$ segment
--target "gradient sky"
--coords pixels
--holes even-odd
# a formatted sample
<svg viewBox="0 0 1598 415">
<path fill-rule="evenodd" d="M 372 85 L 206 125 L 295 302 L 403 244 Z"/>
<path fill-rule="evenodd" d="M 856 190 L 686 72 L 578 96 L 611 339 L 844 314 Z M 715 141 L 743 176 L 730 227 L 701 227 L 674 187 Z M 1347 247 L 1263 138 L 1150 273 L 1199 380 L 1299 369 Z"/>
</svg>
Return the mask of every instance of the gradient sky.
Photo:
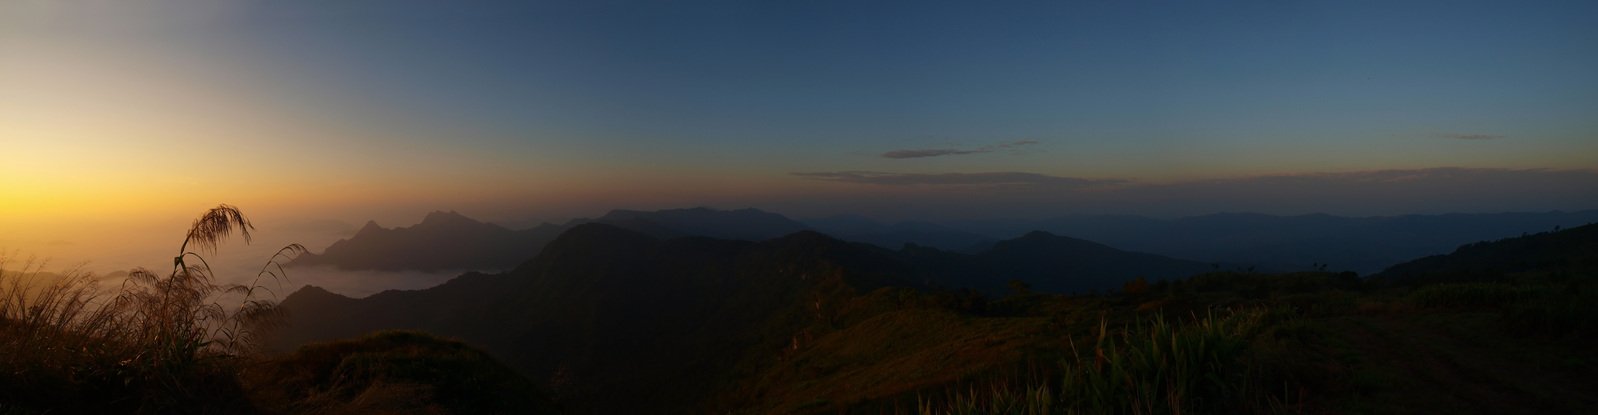
<svg viewBox="0 0 1598 415">
<path fill-rule="evenodd" d="M 34 250 L 53 235 L 135 221 L 156 230 L 223 201 L 280 224 L 323 218 L 406 225 L 439 208 L 503 222 L 599 215 L 610 208 L 759 207 L 800 217 L 859 212 L 885 219 L 1041 216 L 1070 213 L 1206 214 L 1221 211 L 1363 215 L 1598 208 L 1598 2 L 1186 1 L 934 2 L 550 2 L 326 1 L 24 1 L 0 2 L 0 230 L 0 245 Z"/>
</svg>

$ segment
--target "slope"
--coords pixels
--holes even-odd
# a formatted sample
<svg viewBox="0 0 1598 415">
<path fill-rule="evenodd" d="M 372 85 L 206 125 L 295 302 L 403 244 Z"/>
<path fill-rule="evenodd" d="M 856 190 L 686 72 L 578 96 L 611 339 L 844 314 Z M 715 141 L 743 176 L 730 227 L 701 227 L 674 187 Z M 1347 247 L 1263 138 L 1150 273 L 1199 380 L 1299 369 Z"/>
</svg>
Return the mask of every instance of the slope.
<svg viewBox="0 0 1598 415">
<path fill-rule="evenodd" d="M 1372 277 L 1408 283 L 1452 281 L 1499 281 L 1518 276 L 1543 276 L 1561 279 L 1577 275 L 1598 276 L 1598 223 L 1567 229 L 1487 242 L 1480 242 L 1463 245 L 1450 254 L 1429 256 L 1393 266 Z"/>
<path fill-rule="evenodd" d="M 758 366 L 810 325 L 826 320 L 833 304 L 878 287 L 911 285 L 890 276 L 903 274 L 901 266 L 872 246 L 847 244 L 809 231 L 759 243 L 695 238 L 664 240 L 607 225 L 585 223 L 565 232 L 536 259 L 502 275 L 468 274 L 433 289 L 406 292 L 390 291 L 355 301 L 309 287 L 286 298 L 282 305 L 290 314 L 290 326 L 275 342 L 279 350 L 313 340 L 347 337 L 379 329 L 406 328 L 464 339 L 489 351 L 535 379 L 563 378 L 566 385 L 562 391 L 578 412 L 685 412 L 719 388 L 729 387 L 734 368 Z M 620 401 L 607 396 L 628 396 Z"/>
</svg>

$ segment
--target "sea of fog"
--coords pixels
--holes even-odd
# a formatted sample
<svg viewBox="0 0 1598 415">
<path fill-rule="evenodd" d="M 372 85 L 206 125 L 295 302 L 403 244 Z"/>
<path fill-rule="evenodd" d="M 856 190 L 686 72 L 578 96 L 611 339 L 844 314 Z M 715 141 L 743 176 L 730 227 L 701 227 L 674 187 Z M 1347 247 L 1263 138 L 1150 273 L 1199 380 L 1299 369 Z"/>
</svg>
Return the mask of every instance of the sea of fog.
<svg viewBox="0 0 1598 415">
<path fill-rule="evenodd" d="M 471 270 L 421 271 L 372 271 L 342 270 L 329 266 L 295 267 L 279 268 L 268 263 L 282 248 L 292 243 L 299 243 L 313 252 L 320 252 L 336 240 L 347 237 L 353 232 L 347 228 L 337 232 L 314 229 L 303 230 L 280 228 L 257 229 L 248 244 L 236 234 L 218 246 L 215 252 L 198 252 L 211 269 L 218 284 L 259 284 L 279 300 L 305 285 L 314 285 L 342 295 L 359 298 L 387 290 L 416 290 L 436 286 Z M 130 269 L 145 268 L 163 276 L 172 271 L 173 258 L 182 242 L 182 230 L 161 229 L 161 232 L 123 232 L 112 238 L 76 234 L 58 243 L 36 243 L 0 240 L 0 267 L 15 272 L 28 268 L 46 277 L 67 273 L 93 273 L 103 288 L 114 290 L 121 285 Z M 190 257 L 190 265 L 201 263 Z M 287 262 L 286 258 L 278 257 L 279 262 Z M 500 270 L 477 270 L 484 272 L 496 272 Z"/>
</svg>

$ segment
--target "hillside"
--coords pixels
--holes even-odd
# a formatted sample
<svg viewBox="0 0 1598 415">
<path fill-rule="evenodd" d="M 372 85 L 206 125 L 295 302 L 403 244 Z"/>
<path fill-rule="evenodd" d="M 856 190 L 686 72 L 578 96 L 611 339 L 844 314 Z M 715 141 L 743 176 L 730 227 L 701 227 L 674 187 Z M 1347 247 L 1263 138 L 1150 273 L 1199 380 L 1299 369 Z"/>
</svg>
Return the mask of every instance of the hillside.
<svg viewBox="0 0 1598 415">
<path fill-rule="evenodd" d="M 881 287 L 911 285 L 887 275 L 899 274 L 893 261 L 869 253 L 876 248 L 848 244 L 809 232 L 758 243 L 697 238 L 664 240 L 607 225 L 585 223 L 562 234 L 538 258 L 502 275 L 468 274 L 433 289 L 409 292 L 390 291 L 355 301 L 309 288 L 287 297 L 281 305 L 292 315 L 290 330 L 277 344 L 292 345 L 315 339 L 346 337 L 382 328 L 408 328 L 461 338 L 481 346 L 538 380 L 560 373 L 570 373 L 568 394 L 595 412 L 686 409 L 718 388 L 729 387 L 733 368 L 770 358 L 797 333 L 837 313 L 836 305 L 855 295 Z M 623 401 L 598 397 L 619 395 L 632 397 Z"/>
<path fill-rule="evenodd" d="M 1560 279 L 1598 275 L 1598 223 L 1564 230 L 1462 245 L 1451 253 L 1425 257 L 1393 266 L 1372 277 L 1406 283 L 1454 281 L 1505 281 L 1515 278 L 1551 278 Z"/>
<path fill-rule="evenodd" d="M 277 343 L 279 349 L 310 341 L 347 337 L 379 329 L 414 329 L 461 338 L 479 345 L 536 378 L 570 372 L 575 396 L 624 392 L 649 405 L 687 409 L 714 392 L 736 389 L 733 373 L 760 370 L 788 349 L 905 302 L 901 295 L 872 294 L 879 289 L 902 290 L 913 299 L 932 287 L 1004 293 L 1011 279 L 1023 279 L 1040 291 L 1105 291 L 1137 276 L 1161 279 L 1201 272 L 1207 265 L 1115 250 L 1098 244 L 1040 233 L 1001 243 L 983 254 L 969 255 L 916 247 L 894 252 L 867 244 L 848 243 L 809 230 L 759 242 L 724 240 L 699 237 L 664 239 L 608 225 L 583 223 L 562 234 L 535 259 L 503 274 L 467 273 L 441 286 L 421 291 L 391 291 L 355 300 L 309 286 L 283 300 L 292 323 Z M 623 410 L 625 403 L 594 400 L 595 411 Z M 663 380 L 680 377 L 695 380 L 660 386 Z"/>
<path fill-rule="evenodd" d="M 415 332 L 386 331 L 356 338 L 309 345 L 261 364 L 244 378 L 251 399 L 261 413 L 558 413 L 547 391 L 481 351 L 460 342 Z"/>
<path fill-rule="evenodd" d="M 758 242 L 693 237 L 664 239 L 609 225 L 584 223 L 562 234 L 533 260 L 502 274 L 469 273 L 428 291 L 391 291 L 356 300 L 308 286 L 283 301 L 291 323 L 273 342 L 281 351 L 306 342 L 350 337 L 382 329 L 410 329 L 454 337 L 482 348 L 536 382 L 549 384 L 558 404 L 572 413 L 766 413 L 895 412 L 940 405 L 1041 405 L 1040 389 L 1062 398 L 1088 393 L 1080 383 L 1132 381 L 1181 399 L 1103 391 L 1095 401 L 1058 401 L 1070 408 L 1154 407 L 1196 413 L 1258 412 L 1288 404 L 1306 413 L 1447 411 L 1509 413 L 1564 412 L 1593 402 L 1582 393 L 1597 367 L 1577 357 L 1593 344 L 1598 313 L 1590 276 L 1594 228 L 1585 227 L 1463 247 L 1455 254 L 1414 262 L 1459 281 L 1502 264 L 1529 264 L 1531 271 L 1565 270 L 1561 280 L 1546 272 L 1510 283 L 1388 285 L 1388 276 L 1369 282 L 1349 273 L 1268 274 L 1206 271 L 1211 265 L 1119 250 L 1101 244 L 1039 232 L 996 243 L 986 252 L 963 254 L 912 245 L 896 251 L 806 231 Z M 1093 365 L 1076 364 L 1086 359 L 1157 359 L 1121 368 L 1131 378 L 1105 380 Z M 1143 348 L 1192 347 L 1195 363 Z M 1103 296 L 1058 295 L 1051 292 L 1111 292 Z M 1137 275 L 1150 279 L 1148 286 L 1124 285 Z M 1286 387 L 1252 390 L 1253 381 Z M 1148 368 L 1196 366 L 1169 373 Z M 1009 281 L 1018 279 L 1031 287 L 1020 291 Z M 1535 369 L 1520 370 L 1514 358 Z"/>
</svg>

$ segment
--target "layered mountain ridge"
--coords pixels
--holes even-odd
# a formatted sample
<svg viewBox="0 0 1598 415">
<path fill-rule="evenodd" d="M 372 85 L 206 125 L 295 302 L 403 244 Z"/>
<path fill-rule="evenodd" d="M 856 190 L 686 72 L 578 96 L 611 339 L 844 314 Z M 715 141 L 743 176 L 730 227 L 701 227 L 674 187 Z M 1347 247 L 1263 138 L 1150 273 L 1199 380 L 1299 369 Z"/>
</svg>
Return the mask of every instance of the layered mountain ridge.
<svg viewBox="0 0 1598 415">
<path fill-rule="evenodd" d="M 349 270 L 468 270 L 491 271 L 507 269 L 531 258 L 563 231 L 584 223 L 603 223 L 663 238 L 697 236 L 750 241 L 769 239 L 804 230 L 818 231 L 843 240 L 868 243 L 893 250 L 910 245 L 967 253 L 983 253 L 997 242 L 1039 230 L 1095 242 L 1122 249 L 1210 263 L 1272 271 L 1322 269 L 1370 274 L 1412 258 L 1447 253 L 1461 244 L 1546 231 L 1558 226 L 1571 227 L 1598 221 L 1598 210 L 1567 212 L 1422 215 L 1382 217 L 1344 217 L 1325 215 L 1278 216 L 1246 213 L 1228 213 L 1173 219 L 1157 219 L 1125 215 L 1068 216 L 1034 221 L 960 221 L 943 224 L 915 221 L 886 223 L 859 216 L 846 215 L 800 221 L 758 209 L 719 210 L 702 207 L 653 211 L 615 210 L 597 218 L 574 219 L 561 224 L 546 223 L 526 230 L 512 230 L 468 218 L 455 212 L 433 212 L 413 227 L 384 228 L 370 221 L 354 236 L 334 243 L 321 253 L 302 256 L 293 265 L 330 265 Z"/>
</svg>

